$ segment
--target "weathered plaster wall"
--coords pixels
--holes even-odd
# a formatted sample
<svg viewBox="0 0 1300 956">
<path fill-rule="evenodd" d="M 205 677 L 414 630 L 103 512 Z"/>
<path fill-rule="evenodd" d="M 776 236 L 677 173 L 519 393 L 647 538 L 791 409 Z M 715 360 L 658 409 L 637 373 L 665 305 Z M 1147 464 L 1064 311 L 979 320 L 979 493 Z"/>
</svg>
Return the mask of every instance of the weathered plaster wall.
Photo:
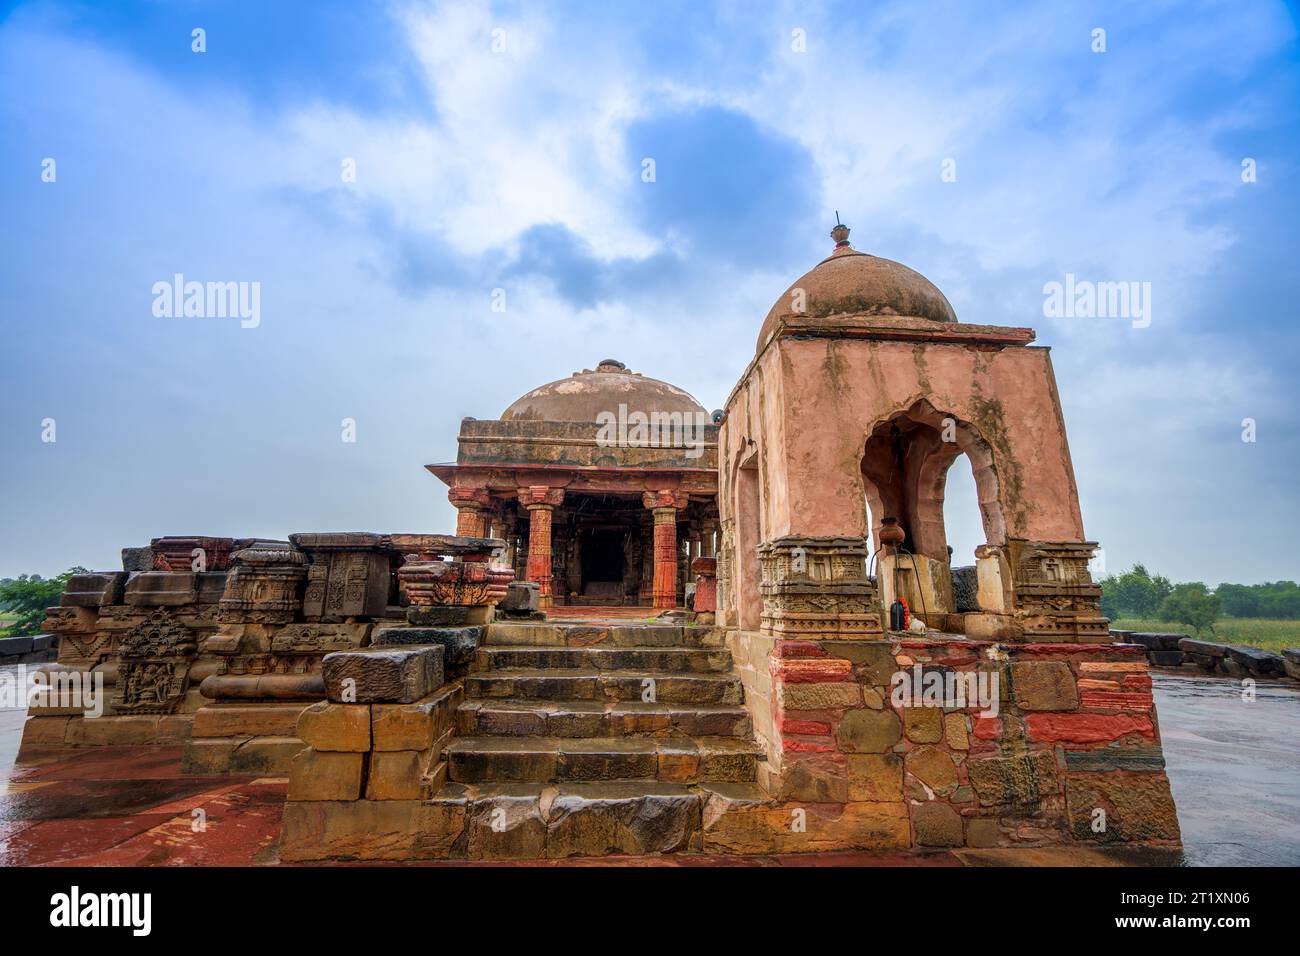
<svg viewBox="0 0 1300 956">
<path fill-rule="evenodd" d="M 785 338 L 768 350 L 760 364 L 766 369 L 778 358 L 781 403 L 767 403 L 764 410 L 781 425 L 783 438 L 767 451 L 768 483 L 763 490 L 768 539 L 787 534 L 864 536 L 867 532 L 860 467 L 865 441 L 873 426 L 924 398 L 940 411 L 970 424 L 992 449 L 1007 536 L 1050 541 L 1083 540 L 1083 531 L 1074 476 L 1047 349 L 1040 348 L 992 349 L 963 344 Z"/>
</svg>

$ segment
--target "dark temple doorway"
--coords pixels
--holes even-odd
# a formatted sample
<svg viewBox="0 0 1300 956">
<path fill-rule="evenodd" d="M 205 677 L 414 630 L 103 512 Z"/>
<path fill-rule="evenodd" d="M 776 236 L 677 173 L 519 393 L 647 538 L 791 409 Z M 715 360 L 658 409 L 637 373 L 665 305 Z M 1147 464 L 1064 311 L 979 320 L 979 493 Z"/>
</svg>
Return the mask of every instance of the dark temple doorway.
<svg viewBox="0 0 1300 956">
<path fill-rule="evenodd" d="M 620 528 L 592 528 L 583 530 L 581 544 L 582 593 L 585 598 L 607 598 L 614 604 L 622 601 L 624 586 L 624 530 Z"/>
</svg>

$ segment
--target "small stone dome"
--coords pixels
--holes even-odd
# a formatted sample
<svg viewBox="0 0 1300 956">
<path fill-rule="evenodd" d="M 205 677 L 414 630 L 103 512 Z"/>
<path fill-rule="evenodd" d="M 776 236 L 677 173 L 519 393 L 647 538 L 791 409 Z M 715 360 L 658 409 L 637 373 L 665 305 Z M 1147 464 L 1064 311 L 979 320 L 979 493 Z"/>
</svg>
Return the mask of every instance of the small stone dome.
<svg viewBox="0 0 1300 956">
<path fill-rule="evenodd" d="M 760 351 L 775 330 L 779 320 L 786 316 L 823 319 L 841 315 L 892 315 L 952 323 L 957 321 L 954 310 L 942 292 L 921 274 L 895 261 L 858 252 L 848 244 L 849 227 L 838 224 L 831 234 L 837 243 L 833 253 L 793 283 L 771 308 L 762 327 L 756 346 Z M 800 303 L 797 290 L 802 290 L 802 311 L 797 311 Z"/>
<path fill-rule="evenodd" d="M 705 413 L 703 407 L 688 393 L 672 385 L 628 370 L 622 362 L 606 358 L 594 369 L 576 372 L 568 378 L 545 384 L 526 393 L 502 413 L 501 421 L 595 422 L 602 411 L 618 415 L 620 404 L 626 405 L 628 413 L 674 412 Z"/>
</svg>

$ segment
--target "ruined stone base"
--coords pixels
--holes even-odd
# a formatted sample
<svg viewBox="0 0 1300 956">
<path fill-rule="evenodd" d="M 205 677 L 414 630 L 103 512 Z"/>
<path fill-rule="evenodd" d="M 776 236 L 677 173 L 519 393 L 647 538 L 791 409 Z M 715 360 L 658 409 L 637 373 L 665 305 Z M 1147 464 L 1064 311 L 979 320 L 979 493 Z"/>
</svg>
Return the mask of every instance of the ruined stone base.
<svg viewBox="0 0 1300 956">
<path fill-rule="evenodd" d="M 82 708 L 52 706 L 36 701 L 30 703 L 18 755 L 19 760 L 52 751 L 103 746 L 162 746 L 180 744 L 189 738 L 195 714 L 202 705 L 203 699 L 196 688 L 191 688 L 177 703 L 175 713 L 120 713 L 114 710 L 115 675 L 109 673 L 104 680 L 98 716 L 87 716 Z M 71 670 L 60 665 L 48 665 L 61 670 Z"/>
<path fill-rule="evenodd" d="M 174 745 L 188 739 L 194 714 L 171 715 L 130 715 L 89 718 L 78 715 L 39 715 L 29 717 L 24 726 L 17 761 L 47 752 L 85 747 L 108 746 Z"/>
<path fill-rule="evenodd" d="M 208 704 L 195 715 L 191 737 L 184 744 L 182 771 L 188 774 L 254 773 L 287 774 L 295 756 L 305 746 L 297 734 L 296 726 L 301 713 L 310 705 L 305 702 L 217 702 Z"/>
<path fill-rule="evenodd" d="M 1179 853 L 1180 831 L 1164 767 L 1145 657 L 1137 646 L 1072 644 L 1003 645 L 965 640 L 791 640 L 755 633 L 726 634 L 734 679 L 742 685 L 755 743 L 765 753 L 757 774 L 726 783 L 674 775 L 690 761 L 690 744 L 676 756 L 674 730 L 636 719 L 615 679 L 596 694 L 598 716 L 586 717 L 570 686 L 563 698 L 550 696 L 570 676 L 530 677 L 534 701 L 511 704 L 523 685 L 491 694 L 525 653 L 562 668 L 608 655 L 623 668 L 653 640 L 675 655 L 689 654 L 669 629 L 516 624 L 493 631 L 479 659 L 506 656 L 505 676 L 480 668 L 467 679 L 476 692 L 462 704 L 460 681 L 402 712 L 410 741 L 404 754 L 387 753 L 377 725 L 383 705 L 319 705 L 304 715 L 299 734 L 316 743 L 298 759 L 284 816 L 284 860 L 538 859 L 671 853 L 758 855 L 847 851 L 989 853 L 1056 850 L 1087 854 L 1101 848 L 1150 849 L 1149 862 L 1169 863 Z M 899 705 L 890 695 L 896 673 L 983 674 L 996 696 L 981 702 Z M 483 717 L 475 705 L 495 700 L 496 741 L 453 741 L 456 732 L 481 735 Z M 551 741 L 559 721 L 591 720 L 591 730 Z M 691 648 L 717 648 L 721 633 L 691 635 Z M 544 727 L 537 723 L 539 700 L 552 707 Z M 307 720 L 328 718 L 333 730 L 311 730 Z M 623 738 L 610 740 L 611 726 L 622 726 Z"/>
</svg>

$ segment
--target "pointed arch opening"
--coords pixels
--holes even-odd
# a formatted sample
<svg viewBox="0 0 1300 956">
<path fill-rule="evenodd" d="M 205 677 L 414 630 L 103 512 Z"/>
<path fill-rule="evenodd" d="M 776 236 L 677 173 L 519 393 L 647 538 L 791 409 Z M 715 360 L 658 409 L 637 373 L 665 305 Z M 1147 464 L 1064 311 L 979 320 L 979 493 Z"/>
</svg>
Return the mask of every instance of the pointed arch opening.
<svg viewBox="0 0 1300 956">
<path fill-rule="evenodd" d="M 954 562 L 949 551 L 948 528 L 945 516 L 950 471 L 960 458 L 969 462 L 970 472 L 963 501 L 969 506 L 973 497 L 979 517 L 967 516 L 959 525 L 965 529 L 981 528 L 984 540 L 975 544 L 1005 545 L 1006 534 L 992 449 L 971 424 L 940 411 L 924 399 L 874 424 L 865 438 L 861 467 L 867 510 L 870 517 L 873 554 L 881 551 L 880 531 L 885 518 L 895 518 L 903 533 L 899 559 L 887 562 L 880 582 L 888 604 L 897 591 L 918 614 L 934 616 L 926 624 L 941 628 L 951 622 L 941 616 L 959 612 L 954 593 L 951 567 L 974 564 L 973 545 Z"/>
</svg>

